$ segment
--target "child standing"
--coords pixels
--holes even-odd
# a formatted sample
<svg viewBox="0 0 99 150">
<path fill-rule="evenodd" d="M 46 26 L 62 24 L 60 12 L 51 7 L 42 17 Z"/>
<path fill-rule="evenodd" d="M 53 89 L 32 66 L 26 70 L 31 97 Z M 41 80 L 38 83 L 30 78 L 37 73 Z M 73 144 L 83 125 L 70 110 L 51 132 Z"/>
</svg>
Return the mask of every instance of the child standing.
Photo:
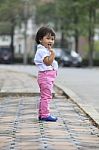
<svg viewBox="0 0 99 150">
<path fill-rule="evenodd" d="M 52 48 L 54 44 L 55 40 L 55 35 L 54 31 L 50 28 L 46 27 L 41 27 L 38 31 L 35 38 L 37 45 L 37 50 L 35 55 L 34 60 L 35 63 L 38 68 L 38 83 L 40 90 L 40 94 L 39 111 L 39 120 L 46 121 L 50 121 L 54 122 L 57 121 L 57 117 L 51 115 L 49 109 L 49 104 L 52 98 L 52 91 L 55 78 L 56 78 L 58 66 L 57 61 L 55 59 L 55 53 L 53 49 Z"/>
</svg>

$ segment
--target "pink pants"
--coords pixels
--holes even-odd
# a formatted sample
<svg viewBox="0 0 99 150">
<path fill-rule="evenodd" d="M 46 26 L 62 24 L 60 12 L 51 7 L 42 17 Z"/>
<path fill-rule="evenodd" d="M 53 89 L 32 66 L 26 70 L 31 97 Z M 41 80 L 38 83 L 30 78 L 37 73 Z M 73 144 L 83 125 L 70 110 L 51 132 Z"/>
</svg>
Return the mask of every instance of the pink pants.
<svg viewBox="0 0 99 150">
<path fill-rule="evenodd" d="M 45 118 L 50 115 L 49 109 L 49 105 L 52 98 L 52 91 L 55 78 L 57 74 L 58 73 L 54 70 L 50 71 L 46 71 L 40 72 L 38 74 L 38 83 L 40 90 L 40 95 L 39 110 L 39 116 L 43 118 Z"/>
</svg>

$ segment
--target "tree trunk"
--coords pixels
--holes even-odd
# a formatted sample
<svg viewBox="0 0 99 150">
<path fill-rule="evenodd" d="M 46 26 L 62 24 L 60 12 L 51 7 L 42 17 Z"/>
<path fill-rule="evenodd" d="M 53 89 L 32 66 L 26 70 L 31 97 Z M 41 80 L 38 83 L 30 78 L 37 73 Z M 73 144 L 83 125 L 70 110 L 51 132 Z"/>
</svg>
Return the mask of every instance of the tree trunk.
<svg viewBox="0 0 99 150">
<path fill-rule="evenodd" d="M 25 66 L 28 62 L 27 51 L 27 32 L 26 34 L 27 30 L 27 19 L 25 22 L 25 26 L 24 39 L 24 52 L 23 59 L 23 63 Z"/>
<path fill-rule="evenodd" d="M 75 50 L 78 54 L 79 51 L 78 48 L 79 38 L 79 34 L 77 28 L 75 31 Z"/>
<path fill-rule="evenodd" d="M 12 23 L 11 32 L 11 43 L 10 47 L 12 52 L 12 61 L 14 61 L 14 25 Z"/>
<path fill-rule="evenodd" d="M 74 22 L 75 26 L 75 36 L 74 34 L 75 42 L 75 51 L 78 53 L 79 50 L 78 49 L 79 37 L 79 32 L 77 26 L 78 28 L 78 21 L 79 23 L 78 14 L 76 12 L 75 14 Z"/>
<path fill-rule="evenodd" d="M 89 66 L 92 67 L 93 65 L 93 59 L 94 45 L 94 30 L 95 26 L 94 28 L 95 22 L 95 10 L 91 7 L 90 6 L 89 13 Z"/>
<path fill-rule="evenodd" d="M 61 48 L 65 48 L 65 43 L 66 45 L 65 40 L 64 32 L 62 31 L 61 35 L 61 39 L 60 44 Z"/>
</svg>

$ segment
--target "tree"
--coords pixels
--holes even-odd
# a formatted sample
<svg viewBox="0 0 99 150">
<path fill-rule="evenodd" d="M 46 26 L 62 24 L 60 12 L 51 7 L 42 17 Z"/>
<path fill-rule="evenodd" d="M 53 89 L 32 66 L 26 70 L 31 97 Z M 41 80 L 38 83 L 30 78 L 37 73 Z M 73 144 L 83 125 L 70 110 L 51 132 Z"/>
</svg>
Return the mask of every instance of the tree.
<svg viewBox="0 0 99 150">
<path fill-rule="evenodd" d="M 54 21 L 55 17 L 55 8 L 54 10 L 55 6 L 54 3 L 50 2 L 52 3 L 39 3 L 38 2 L 37 7 L 36 11 L 37 9 L 36 16 L 36 23 L 39 24 L 44 23 L 42 24 L 47 24 L 51 22 L 53 22 L 54 24 L 55 19 Z"/>
<path fill-rule="evenodd" d="M 96 0 L 90 0 L 90 2 L 88 6 L 88 11 L 89 21 L 88 32 L 89 30 L 88 34 L 89 33 L 88 37 L 89 41 L 89 66 L 93 66 L 93 59 L 94 45 L 94 36 L 96 25 L 96 10 L 99 6 L 99 2 L 98 4 Z"/>
<path fill-rule="evenodd" d="M 20 11 L 20 0 L 15 1 L 17 0 L 3 0 L 5 1 L 1 1 L 0 4 L 1 4 L 0 7 L 0 18 L 1 24 L 3 21 L 3 24 L 7 24 L 5 25 L 9 24 L 8 28 L 6 28 L 6 30 L 8 29 L 9 33 L 11 36 L 11 45 L 10 45 L 13 55 L 14 58 L 14 51 L 13 40 L 14 30 L 16 25 L 17 19 L 19 15 Z M 6 32 L 7 32 L 7 31 L 3 31 Z"/>
<path fill-rule="evenodd" d="M 11 46 L 10 44 L 13 54 L 14 57 L 14 51 L 13 40 L 14 32 L 16 25 L 20 25 L 23 21 L 25 25 L 25 31 L 24 35 L 25 39 L 25 48 L 26 50 L 26 30 L 27 22 L 28 18 L 32 16 L 32 9 L 33 3 L 36 1 L 32 0 L 16 0 L 18 1 L 14 0 L 2 0 L 4 1 L 0 1 L 0 19 L 2 23 L 3 21 L 5 25 L 10 24 L 10 26 L 9 28 L 5 27 L 5 30 L 6 34 L 9 30 L 9 33 L 11 36 Z M 27 55 L 25 50 L 24 56 L 24 58 L 23 58 L 25 65 L 27 62 Z M 6 31 L 7 29 L 8 29 L 8 31 Z M 10 31 L 9 29 L 10 28 Z"/>
<path fill-rule="evenodd" d="M 93 37 L 94 39 L 94 33 L 96 25 L 96 10 L 99 9 L 99 2 L 96 0 L 87 0 L 89 1 L 83 0 L 65 0 L 61 1 L 57 0 L 57 13 L 60 18 L 62 18 L 61 21 L 61 25 L 64 27 L 61 29 L 66 30 L 68 30 L 63 32 L 67 33 L 68 36 L 68 33 L 72 33 L 72 37 L 73 35 L 75 39 L 75 49 L 78 53 L 78 44 L 79 36 L 85 34 L 83 33 L 87 33 L 84 35 L 87 35 L 89 40 L 89 65 L 92 66 L 93 64 L 93 56 L 94 46 L 94 42 Z"/>
</svg>

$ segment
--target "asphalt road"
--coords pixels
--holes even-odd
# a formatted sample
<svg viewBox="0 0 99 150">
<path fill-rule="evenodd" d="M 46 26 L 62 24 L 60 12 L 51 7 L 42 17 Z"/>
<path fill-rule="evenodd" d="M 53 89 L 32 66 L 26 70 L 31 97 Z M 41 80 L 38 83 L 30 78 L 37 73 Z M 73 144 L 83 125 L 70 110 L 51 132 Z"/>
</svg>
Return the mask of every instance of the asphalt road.
<svg viewBox="0 0 99 150">
<path fill-rule="evenodd" d="M 94 69 L 85 68 L 81 69 L 83 68 L 67 68 L 69 69 L 65 68 L 61 68 L 63 69 L 59 69 L 57 81 L 58 79 L 60 83 L 61 81 L 61 84 L 69 88 L 73 91 L 80 97 L 81 97 L 81 98 L 84 103 L 88 103 L 93 106 L 94 106 L 94 107 L 99 113 L 99 69 L 93 68 Z"/>
</svg>

